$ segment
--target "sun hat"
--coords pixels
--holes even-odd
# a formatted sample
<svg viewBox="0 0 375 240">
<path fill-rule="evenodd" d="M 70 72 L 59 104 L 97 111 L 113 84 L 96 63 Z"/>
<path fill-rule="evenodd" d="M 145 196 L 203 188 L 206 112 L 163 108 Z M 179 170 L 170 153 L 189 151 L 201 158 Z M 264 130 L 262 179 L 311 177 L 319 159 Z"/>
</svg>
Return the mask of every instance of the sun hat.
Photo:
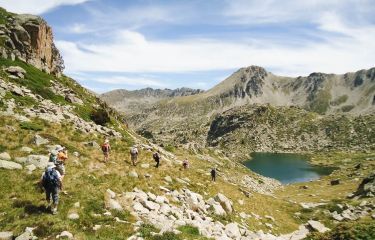
<svg viewBox="0 0 375 240">
<path fill-rule="evenodd" d="M 59 152 L 63 150 L 64 150 L 64 148 L 60 146 L 61 147 L 57 147 L 56 150 L 58 152 Z"/>
<path fill-rule="evenodd" d="M 109 139 L 105 139 L 104 143 L 105 141 L 105 143 L 109 143 Z"/>
</svg>

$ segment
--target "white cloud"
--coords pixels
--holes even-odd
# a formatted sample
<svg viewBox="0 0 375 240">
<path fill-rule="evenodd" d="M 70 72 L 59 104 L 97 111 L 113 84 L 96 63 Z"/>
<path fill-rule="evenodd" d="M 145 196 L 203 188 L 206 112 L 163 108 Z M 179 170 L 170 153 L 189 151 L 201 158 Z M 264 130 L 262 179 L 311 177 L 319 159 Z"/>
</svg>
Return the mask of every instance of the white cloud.
<svg viewBox="0 0 375 240">
<path fill-rule="evenodd" d="M 130 31 L 119 31 L 115 39 L 111 42 L 92 44 L 82 44 L 58 40 L 57 45 L 63 54 L 68 71 L 80 71 L 145 72 L 173 72 L 206 71 L 240 68 L 249 65 L 258 65 L 277 70 L 277 74 L 304 75 L 314 71 L 342 73 L 359 69 L 373 67 L 375 51 L 375 26 L 354 27 L 346 25 L 334 14 L 326 15 L 321 20 L 319 27 L 322 31 L 329 32 L 329 36 L 322 42 L 308 42 L 297 47 L 278 44 L 268 39 L 254 39 L 250 42 L 246 41 L 205 39 L 191 39 L 168 41 L 154 41 L 146 39 L 141 33 Z"/>
<path fill-rule="evenodd" d="M 108 77 L 103 77 L 93 78 L 89 81 L 93 81 L 101 83 L 116 85 L 120 85 L 139 86 L 143 86 L 158 87 L 158 88 L 162 87 L 166 87 L 166 85 L 158 80 L 145 78 L 139 77 L 116 76 L 110 76 Z"/>
<path fill-rule="evenodd" d="M 38 15 L 49 11 L 59 6 L 66 5 L 73 5 L 80 4 L 91 0 L 0 0 L 0 6 L 6 9 L 11 12 L 19 13 L 23 13 L 36 14 Z"/>
</svg>

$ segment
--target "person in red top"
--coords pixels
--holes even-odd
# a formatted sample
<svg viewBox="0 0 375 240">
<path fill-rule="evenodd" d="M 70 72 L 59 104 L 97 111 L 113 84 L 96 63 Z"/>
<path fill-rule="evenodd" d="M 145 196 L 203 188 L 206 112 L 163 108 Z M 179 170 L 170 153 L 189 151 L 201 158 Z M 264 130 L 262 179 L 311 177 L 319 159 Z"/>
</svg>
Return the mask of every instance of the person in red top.
<svg viewBox="0 0 375 240">
<path fill-rule="evenodd" d="M 109 141 L 107 138 L 104 142 L 104 144 L 102 146 L 102 150 L 104 157 L 104 162 L 108 162 L 109 160 L 109 154 L 111 150 L 110 143 L 109 145 Z"/>
</svg>

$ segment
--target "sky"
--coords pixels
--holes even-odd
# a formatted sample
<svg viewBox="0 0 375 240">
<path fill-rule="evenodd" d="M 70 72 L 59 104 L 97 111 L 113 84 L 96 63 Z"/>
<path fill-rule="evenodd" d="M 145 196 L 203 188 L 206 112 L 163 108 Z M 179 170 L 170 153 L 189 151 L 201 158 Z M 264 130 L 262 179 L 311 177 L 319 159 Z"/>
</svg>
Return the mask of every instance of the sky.
<svg viewBox="0 0 375 240">
<path fill-rule="evenodd" d="M 72 77 L 91 90 L 100 93 L 120 88 L 132 90 L 148 87 L 157 88 L 175 88 L 184 87 L 209 89 L 227 77 L 239 68 L 254 65 L 261 66 L 274 74 L 286 76 L 305 76 L 313 72 L 335 73 L 339 74 L 374 67 L 375 61 L 375 0 L 229 0 L 59 0 L 0 0 L 0 5 L 10 11 L 18 13 L 28 13 L 40 15 L 53 27 L 55 42 L 65 61 L 65 74 Z"/>
</svg>

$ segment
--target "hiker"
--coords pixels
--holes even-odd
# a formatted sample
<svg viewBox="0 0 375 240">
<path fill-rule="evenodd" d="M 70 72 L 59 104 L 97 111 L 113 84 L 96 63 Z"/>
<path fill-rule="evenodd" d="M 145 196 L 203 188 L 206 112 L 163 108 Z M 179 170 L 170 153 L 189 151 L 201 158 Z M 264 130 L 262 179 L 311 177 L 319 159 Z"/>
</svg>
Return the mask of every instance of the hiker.
<svg viewBox="0 0 375 240">
<path fill-rule="evenodd" d="M 105 139 L 104 143 L 101 148 L 102 148 L 102 150 L 104 157 L 104 162 L 108 162 L 109 160 L 109 154 L 111 150 L 110 143 L 109 145 L 109 140 L 107 139 Z"/>
<path fill-rule="evenodd" d="M 184 169 L 187 169 L 189 167 L 189 163 L 187 159 L 186 158 L 183 162 L 183 164 L 182 164 Z"/>
<path fill-rule="evenodd" d="M 130 151 L 131 157 L 131 159 L 133 166 L 136 166 L 137 162 L 138 154 L 139 154 L 138 150 L 136 146 L 133 146 Z"/>
<path fill-rule="evenodd" d="M 160 154 L 160 150 L 156 151 L 153 155 L 153 159 L 155 160 L 156 164 L 156 166 L 154 167 L 158 168 L 160 164 L 160 160 L 161 158 Z"/>
<path fill-rule="evenodd" d="M 60 173 L 61 177 L 61 179 L 62 181 L 66 173 L 65 168 L 65 162 L 68 158 L 67 150 L 63 147 L 59 147 L 55 150 L 58 152 L 57 156 L 56 165 L 56 170 Z"/>
<path fill-rule="evenodd" d="M 212 168 L 210 174 L 211 172 L 211 181 L 216 182 L 216 178 L 217 172 L 216 167 L 214 167 Z"/>
<path fill-rule="evenodd" d="M 60 173 L 56 170 L 56 166 L 53 162 L 49 162 L 44 173 L 43 173 L 40 181 L 40 185 L 44 188 L 46 195 L 46 199 L 48 204 L 47 208 L 51 209 L 52 214 L 57 214 L 57 209 L 59 198 L 59 192 L 62 188 L 62 181 Z M 51 197 L 52 199 L 52 206 L 51 203 Z"/>
</svg>

